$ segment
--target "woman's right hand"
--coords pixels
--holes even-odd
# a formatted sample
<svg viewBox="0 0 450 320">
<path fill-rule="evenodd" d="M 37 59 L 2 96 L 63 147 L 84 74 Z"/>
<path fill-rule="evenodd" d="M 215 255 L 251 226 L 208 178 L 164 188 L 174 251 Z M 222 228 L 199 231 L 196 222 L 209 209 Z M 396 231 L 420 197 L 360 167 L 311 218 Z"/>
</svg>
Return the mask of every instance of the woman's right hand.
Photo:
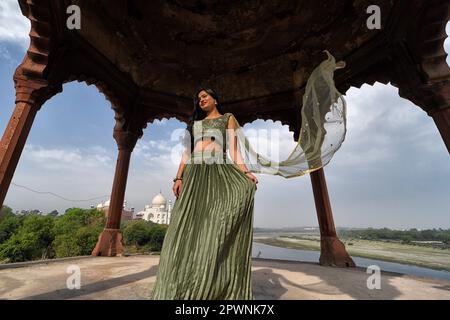
<svg viewBox="0 0 450 320">
<path fill-rule="evenodd" d="M 174 195 L 178 198 L 181 193 L 182 185 L 182 180 L 177 180 L 174 184 L 172 189 L 174 193 Z"/>
</svg>

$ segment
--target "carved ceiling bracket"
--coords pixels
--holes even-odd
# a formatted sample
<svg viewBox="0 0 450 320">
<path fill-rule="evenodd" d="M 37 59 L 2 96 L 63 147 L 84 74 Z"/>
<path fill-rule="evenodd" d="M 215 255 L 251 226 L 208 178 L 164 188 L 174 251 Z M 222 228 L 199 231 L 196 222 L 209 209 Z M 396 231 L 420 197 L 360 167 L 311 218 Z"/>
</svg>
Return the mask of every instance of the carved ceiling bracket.
<svg viewBox="0 0 450 320">
<path fill-rule="evenodd" d="M 116 123 L 114 128 L 114 132 L 127 132 L 132 131 L 140 137 L 142 134 L 142 128 L 145 128 L 146 124 L 145 118 L 143 113 L 142 98 L 140 90 L 128 75 L 118 70 L 111 62 L 88 43 L 76 34 L 72 34 L 71 36 L 66 38 L 68 45 L 71 49 L 67 51 L 66 60 L 71 61 L 71 65 L 66 67 L 67 78 L 64 82 L 76 81 L 80 82 L 84 82 L 88 85 L 94 85 L 105 97 L 111 104 L 111 109 L 114 110 Z"/>
</svg>

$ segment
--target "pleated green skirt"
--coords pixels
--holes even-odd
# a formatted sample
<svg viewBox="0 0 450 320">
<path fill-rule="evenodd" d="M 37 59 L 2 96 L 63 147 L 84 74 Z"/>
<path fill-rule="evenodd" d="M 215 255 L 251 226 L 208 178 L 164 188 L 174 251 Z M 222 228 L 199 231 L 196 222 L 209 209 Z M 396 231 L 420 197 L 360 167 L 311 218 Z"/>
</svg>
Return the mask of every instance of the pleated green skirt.
<svg viewBox="0 0 450 320">
<path fill-rule="evenodd" d="M 155 284 L 151 295 L 151 299 L 181 300 L 253 300 L 251 280 L 251 255 L 253 235 L 253 217 L 255 185 L 238 167 L 231 163 L 225 163 L 228 158 L 225 153 L 193 152 L 185 168 L 181 194 L 175 202 L 172 212 L 171 220 L 163 244 Z"/>
</svg>

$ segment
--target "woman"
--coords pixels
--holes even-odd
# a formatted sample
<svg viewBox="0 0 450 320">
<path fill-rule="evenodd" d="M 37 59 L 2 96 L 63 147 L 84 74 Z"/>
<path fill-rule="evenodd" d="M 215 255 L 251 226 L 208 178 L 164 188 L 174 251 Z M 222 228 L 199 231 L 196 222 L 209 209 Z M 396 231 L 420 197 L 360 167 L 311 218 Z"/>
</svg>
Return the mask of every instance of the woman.
<svg viewBox="0 0 450 320">
<path fill-rule="evenodd" d="M 251 286 L 251 251 L 252 245 L 254 196 L 258 180 L 251 172 L 278 175 L 288 178 L 300 176 L 327 165 L 344 140 L 346 131 L 346 102 L 334 85 L 333 70 L 346 66 L 343 61 L 337 63 L 332 55 L 325 50 L 329 58 L 313 70 L 307 82 L 300 111 L 301 121 L 300 135 L 297 145 L 285 161 L 275 162 L 254 151 L 232 113 L 223 113 L 216 92 L 207 88 L 200 89 L 194 97 L 194 115 L 185 140 L 187 146 L 183 155 L 174 183 L 173 190 L 177 199 L 173 208 L 171 221 L 164 240 L 156 281 L 152 295 L 154 299 L 254 299 Z"/>
<path fill-rule="evenodd" d="M 153 292 L 153 299 L 253 299 L 251 283 L 251 255 L 253 232 L 253 218 L 254 196 L 258 180 L 247 168 L 237 147 L 237 138 L 234 133 L 235 119 L 231 113 L 222 113 L 217 95 L 212 89 L 206 88 L 198 91 L 194 99 L 194 124 L 188 128 L 191 147 L 187 146 L 184 153 L 174 182 L 173 191 L 177 198 L 172 211 L 172 218 L 163 243 L 156 281 Z M 227 155 L 227 144 L 229 145 L 230 160 Z"/>
</svg>

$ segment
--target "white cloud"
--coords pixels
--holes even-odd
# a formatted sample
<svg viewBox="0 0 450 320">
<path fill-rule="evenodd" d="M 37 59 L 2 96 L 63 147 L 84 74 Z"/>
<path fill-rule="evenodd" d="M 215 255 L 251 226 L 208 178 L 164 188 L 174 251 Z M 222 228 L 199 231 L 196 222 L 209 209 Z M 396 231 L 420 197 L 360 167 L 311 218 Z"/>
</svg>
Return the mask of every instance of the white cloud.
<svg viewBox="0 0 450 320">
<path fill-rule="evenodd" d="M 368 145 L 364 152 L 344 152 L 336 154 L 335 158 L 333 162 L 333 166 L 337 167 L 358 168 L 363 168 L 366 170 L 377 169 L 376 164 L 386 162 L 394 158 L 397 154 L 394 147 L 390 147 L 385 145 L 381 145 L 373 146 Z"/>
<path fill-rule="evenodd" d="M 135 154 L 144 156 L 157 153 L 166 152 L 171 150 L 174 144 L 174 142 L 169 142 L 165 140 L 139 140 L 136 145 L 134 152 Z"/>
<path fill-rule="evenodd" d="M 183 148 L 179 141 L 169 140 L 139 140 L 137 143 L 132 155 L 134 163 L 144 168 L 159 172 L 166 169 L 168 170 L 176 168 L 180 162 Z"/>
<path fill-rule="evenodd" d="M 363 85 L 361 89 L 351 88 L 346 94 L 347 106 L 347 134 L 342 146 L 331 162 L 333 166 L 353 168 L 360 170 L 370 170 L 380 166 L 385 165 L 402 158 L 404 153 L 410 152 L 426 152 L 430 155 L 435 154 L 440 154 L 442 150 L 441 145 L 431 142 L 439 138 L 436 127 L 430 117 L 420 108 L 409 101 L 398 96 L 398 89 L 390 85 L 376 83 L 372 86 Z"/>
<path fill-rule="evenodd" d="M 21 45 L 22 47 L 27 48 L 29 44 L 30 21 L 25 17 L 22 14 L 17 0 L 2 0 L 0 3 L 0 41 L 7 41 L 17 43 Z"/>
<path fill-rule="evenodd" d="M 181 160 L 181 156 L 177 157 L 176 153 L 173 155 L 169 152 L 157 155 L 146 154 L 144 158 L 133 158 L 133 162 L 134 166 L 139 168 L 140 171 L 147 171 L 155 173 L 159 175 L 163 172 L 171 171 L 172 176 L 174 174 L 173 171 L 175 171 Z"/>
<path fill-rule="evenodd" d="M 95 168 L 107 166 L 112 166 L 112 160 L 103 147 L 96 146 L 91 148 L 45 148 L 41 146 L 36 146 L 27 144 L 24 149 L 23 157 L 24 161 L 28 161 L 37 168 L 54 171 L 66 170 L 73 171 L 83 171 L 87 168 Z"/>
<path fill-rule="evenodd" d="M 21 62 L 15 58 L 11 53 L 8 47 L 5 42 L 0 42 L 0 60 L 2 61 L 2 65 L 4 66 L 7 65 L 16 66 Z"/>
<path fill-rule="evenodd" d="M 273 161 L 279 162 L 286 159 L 294 149 L 297 144 L 293 138 L 293 132 L 289 131 L 288 125 L 282 125 L 280 121 L 273 122 L 269 120 L 265 121 L 261 120 L 257 120 L 250 124 L 246 124 L 243 131 L 253 149 L 257 152 L 267 157 Z"/>
<path fill-rule="evenodd" d="M 1 45 L 0 46 L 0 59 L 8 61 L 13 61 L 13 57 L 12 59 L 11 55 L 5 46 Z"/>
<path fill-rule="evenodd" d="M 38 208 L 44 212 L 49 212 L 54 209 L 63 212 L 68 208 L 76 206 L 86 208 L 108 198 L 111 191 L 115 164 L 112 160 L 113 156 L 107 153 L 106 149 L 100 146 L 77 148 L 50 148 L 27 144 L 24 149 L 12 182 L 4 203 L 16 210 Z M 85 201 L 70 201 L 64 200 L 54 195 L 41 192 L 50 192 L 66 199 L 77 200 L 89 199 L 102 196 L 100 199 Z M 38 193 L 31 191 L 19 186 L 23 186 L 38 191 Z"/>
</svg>

